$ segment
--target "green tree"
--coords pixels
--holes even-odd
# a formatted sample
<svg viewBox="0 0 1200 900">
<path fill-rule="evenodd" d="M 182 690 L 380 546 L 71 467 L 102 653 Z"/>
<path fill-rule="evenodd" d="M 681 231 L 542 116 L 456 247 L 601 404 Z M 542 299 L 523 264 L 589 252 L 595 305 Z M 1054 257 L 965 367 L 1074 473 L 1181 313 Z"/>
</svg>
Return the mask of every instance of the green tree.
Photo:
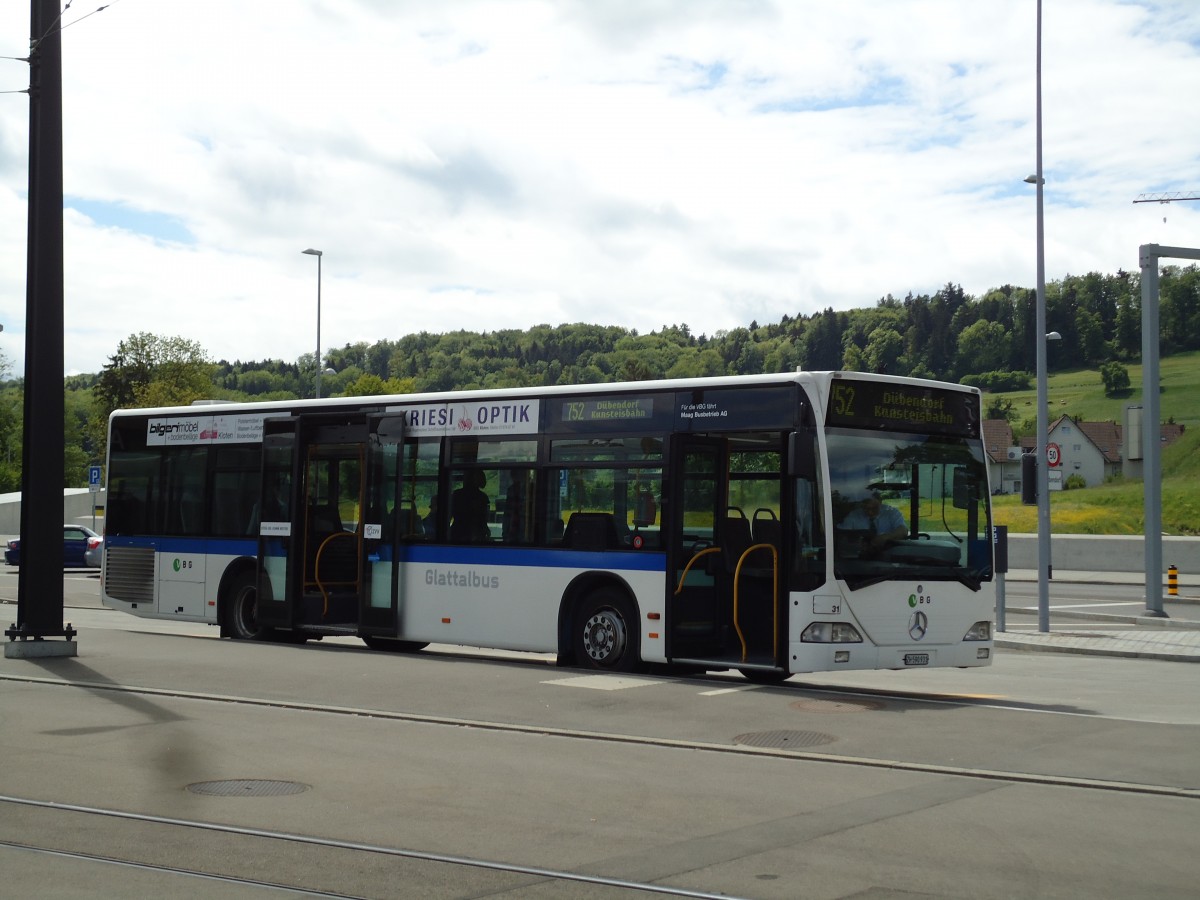
<svg viewBox="0 0 1200 900">
<path fill-rule="evenodd" d="M 1163 353 L 1166 354 L 1200 348 L 1200 272 L 1194 264 L 1185 268 L 1174 266 L 1164 266 L 1160 278 L 1160 333 Z"/>
<path fill-rule="evenodd" d="M 216 367 L 199 344 L 181 337 L 164 338 L 145 332 L 132 335 L 119 344 L 116 352 L 105 366 L 92 389 L 93 415 L 88 428 L 92 443 L 99 457 L 103 458 L 106 445 L 106 428 L 109 415 L 114 409 L 189 404 L 196 400 L 213 397 Z"/>
<path fill-rule="evenodd" d="M 666 377 L 673 378 L 716 376 L 725 374 L 725 364 L 723 358 L 716 350 L 709 348 L 702 349 L 688 348 L 679 357 L 671 368 L 666 372 Z"/>
<path fill-rule="evenodd" d="M 373 396 L 410 393 L 415 390 L 415 382 L 413 378 L 390 378 L 385 380 L 373 373 L 363 373 L 355 381 L 347 385 L 341 396 Z"/>
<path fill-rule="evenodd" d="M 991 395 L 984 408 L 984 418 L 989 420 L 1002 419 L 1011 422 L 1017 418 L 1017 412 L 1014 408 L 1012 399 L 997 395 Z"/>
<path fill-rule="evenodd" d="M 1115 361 L 1108 363 L 1101 367 L 1101 376 L 1104 386 L 1105 396 L 1116 396 L 1122 392 L 1130 390 L 1131 380 L 1127 369 L 1122 363 Z"/>
<path fill-rule="evenodd" d="M 1118 300 L 1114 332 L 1114 344 L 1118 357 L 1127 360 L 1137 359 L 1140 355 L 1141 317 L 1140 294 L 1133 291 L 1129 291 Z"/>
<path fill-rule="evenodd" d="M 11 492 L 20 490 L 23 441 L 23 390 L 20 383 L 8 380 L 11 370 L 11 360 L 0 351 L 0 492 Z"/>
<path fill-rule="evenodd" d="M 881 374 L 896 374 L 901 356 L 904 351 L 904 337 L 894 328 L 880 326 L 870 333 L 864 353 L 866 365 L 869 371 Z"/>
<path fill-rule="evenodd" d="M 978 320 L 959 332 L 957 351 L 957 370 L 960 376 L 969 373 L 973 374 L 1005 368 L 1009 357 L 1009 335 L 1000 323 Z"/>
</svg>

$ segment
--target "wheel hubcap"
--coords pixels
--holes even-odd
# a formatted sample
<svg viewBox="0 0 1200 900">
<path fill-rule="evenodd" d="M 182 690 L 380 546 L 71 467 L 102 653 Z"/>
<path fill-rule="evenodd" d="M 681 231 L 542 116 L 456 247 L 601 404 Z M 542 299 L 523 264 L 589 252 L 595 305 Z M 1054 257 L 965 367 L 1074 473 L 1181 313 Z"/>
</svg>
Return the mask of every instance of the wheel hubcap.
<svg viewBox="0 0 1200 900">
<path fill-rule="evenodd" d="M 595 614 L 585 623 L 583 641 L 585 651 L 592 660 L 602 664 L 617 658 L 623 653 L 626 643 L 626 635 L 623 621 L 610 610 L 603 610 Z"/>
</svg>

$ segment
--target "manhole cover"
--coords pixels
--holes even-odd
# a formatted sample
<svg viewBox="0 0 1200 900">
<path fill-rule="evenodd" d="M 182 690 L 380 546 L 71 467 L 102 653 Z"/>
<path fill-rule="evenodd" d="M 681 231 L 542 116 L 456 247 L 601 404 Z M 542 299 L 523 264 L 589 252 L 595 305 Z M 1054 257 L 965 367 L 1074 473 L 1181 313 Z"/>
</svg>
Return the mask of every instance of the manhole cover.
<svg viewBox="0 0 1200 900">
<path fill-rule="evenodd" d="M 187 790 L 193 793 L 214 796 L 237 796 L 256 797 L 279 796 L 302 793 L 309 789 L 309 785 L 288 781 L 250 779 L 225 780 L 194 783 L 187 786 Z"/>
<path fill-rule="evenodd" d="M 735 737 L 733 742 L 743 745 L 775 749 L 800 749 L 824 745 L 834 742 L 837 738 L 828 734 L 811 731 L 777 730 L 771 731 L 742 734 Z"/>
<path fill-rule="evenodd" d="M 848 713 L 878 710 L 885 708 L 882 702 L 864 699 L 844 700 L 834 700 L 818 698 L 807 698 L 793 701 L 789 706 L 797 711 L 813 713 Z"/>
</svg>

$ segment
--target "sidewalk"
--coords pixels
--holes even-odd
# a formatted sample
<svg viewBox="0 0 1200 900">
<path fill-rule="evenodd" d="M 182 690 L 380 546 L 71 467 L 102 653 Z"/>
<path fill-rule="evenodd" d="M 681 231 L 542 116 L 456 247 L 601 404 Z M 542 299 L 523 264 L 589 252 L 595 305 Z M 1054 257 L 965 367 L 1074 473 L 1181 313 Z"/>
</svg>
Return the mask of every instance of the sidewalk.
<svg viewBox="0 0 1200 900">
<path fill-rule="evenodd" d="M 1009 631 L 995 633 L 995 646 L 1009 650 L 1071 653 L 1097 656 L 1189 662 L 1200 662 L 1200 576 L 1189 574 L 1178 577 L 1178 596 L 1169 596 L 1167 586 L 1162 589 L 1164 602 L 1196 606 L 1196 619 L 1126 616 L 1051 609 L 1051 632 Z M 1055 571 L 1053 580 L 1066 583 L 1144 584 L 1144 573 Z M 1036 570 L 1015 570 L 1006 573 L 1006 580 L 1016 582 L 1036 582 Z M 1129 624 L 1129 630 L 1089 629 L 1089 624 Z M 1008 608 L 1012 613 L 1027 612 L 1028 608 Z"/>
<path fill-rule="evenodd" d="M 996 632 L 994 644 L 998 648 L 1021 651 L 1071 653 L 1084 655 L 1184 662 L 1200 662 L 1200 628 L 1168 628 L 1104 632 L 1088 631 L 1086 624 L 1080 623 L 1079 627 L 1044 632 Z M 1064 626 L 1051 624 L 1052 629 Z"/>
</svg>

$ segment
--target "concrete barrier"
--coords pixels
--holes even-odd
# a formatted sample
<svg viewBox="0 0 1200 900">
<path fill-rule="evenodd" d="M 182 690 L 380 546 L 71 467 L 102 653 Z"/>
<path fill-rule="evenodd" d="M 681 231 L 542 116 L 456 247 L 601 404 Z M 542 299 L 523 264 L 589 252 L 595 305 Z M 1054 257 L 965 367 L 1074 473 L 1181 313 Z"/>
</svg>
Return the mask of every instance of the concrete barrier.
<svg viewBox="0 0 1200 900">
<path fill-rule="evenodd" d="M 92 493 L 88 488 L 64 489 L 63 510 L 63 523 L 81 524 L 91 527 L 93 502 L 102 509 L 105 495 L 103 491 Z M 21 493 L 0 494 L 0 535 L 19 536 L 21 520 Z M 102 525 L 102 517 L 97 517 L 97 526 Z"/>
<path fill-rule="evenodd" d="M 1056 535 L 1051 538 L 1051 561 L 1053 569 L 1062 571 L 1133 572 L 1143 571 L 1145 562 L 1145 538 L 1141 536 Z M 1200 538 L 1164 536 L 1162 540 L 1162 556 L 1164 569 L 1174 564 L 1181 573 L 1200 574 Z M 1009 570 L 1038 568 L 1038 539 L 1036 534 L 1010 534 L 1008 538 Z"/>
</svg>

